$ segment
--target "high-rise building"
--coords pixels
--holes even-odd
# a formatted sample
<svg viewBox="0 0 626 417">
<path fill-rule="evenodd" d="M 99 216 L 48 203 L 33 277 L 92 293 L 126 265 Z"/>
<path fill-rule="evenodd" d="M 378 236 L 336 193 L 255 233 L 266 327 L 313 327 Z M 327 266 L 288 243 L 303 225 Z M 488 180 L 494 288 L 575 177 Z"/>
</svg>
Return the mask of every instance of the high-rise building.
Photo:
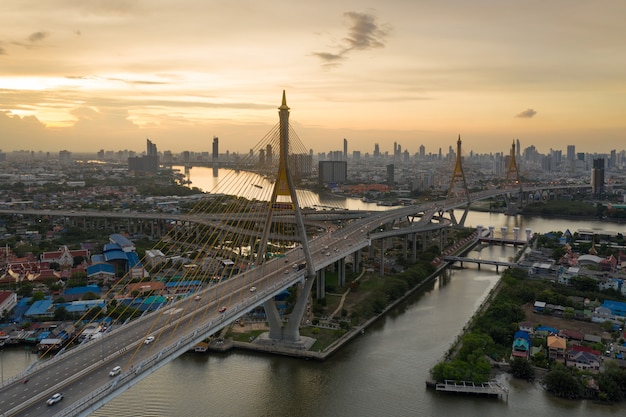
<svg viewBox="0 0 626 417">
<path fill-rule="evenodd" d="M 373 156 L 376 158 L 378 158 L 380 155 L 380 151 L 379 144 L 377 143 L 375 143 L 374 148 L 374 152 Z"/>
<path fill-rule="evenodd" d="M 576 154 L 575 145 L 568 145 L 567 148 L 567 155 L 566 157 L 568 161 L 572 161 L 576 159 Z"/>
<path fill-rule="evenodd" d="M 347 179 L 347 161 L 318 161 L 318 182 L 321 186 L 325 186 L 330 183 L 345 183 Z"/>
<path fill-rule="evenodd" d="M 147 139 L 147 146 L 146 155 L 140 156 L 141 157 L 134 156 L 134 153 L 129 152 L 128 163 L 129 170 L 137 172 L 142 172 L 155 173 L 158 171 L 159 163 L 159 158 L 156 144 L 153 144 L 150 139 Z"/>
<path fill-rule="evenodd" d="M 266 147 L 265 162 L 267 166 L 271 166 L 272 162 L 273 164 L 273 159 L 272 148 L 271 144 L 267 144 Z"/>
<path fill-rule="evenodd" d="M 218 137 L 214 137 L 213 139 L 212 148 L 212 159 L 214 162 L 218 160 L 219 156 L 219 139 Z"/>
<path fill-rule="evenodd" d="M 593 159 L 593 166 L 592 170 L 591 181 L 592 191 L 594 195 L 598 195 L 604 193 L 604 170 L 605 162 L 603 158 Z"/>
<path fill-rule="evenodd" d="M 344 138 L 343 141 L 343 160 L 346 161 L 348 160 L 348 142 L 346 138 Z"/>
<path fill-rule="evenodd" d="M 392 186 L 395 184 L 395 178 L 394 173 L 395 169 L 394 164 L 389 164 L 386 166 L 387 172 L 387 185 Z"/>
</svg>

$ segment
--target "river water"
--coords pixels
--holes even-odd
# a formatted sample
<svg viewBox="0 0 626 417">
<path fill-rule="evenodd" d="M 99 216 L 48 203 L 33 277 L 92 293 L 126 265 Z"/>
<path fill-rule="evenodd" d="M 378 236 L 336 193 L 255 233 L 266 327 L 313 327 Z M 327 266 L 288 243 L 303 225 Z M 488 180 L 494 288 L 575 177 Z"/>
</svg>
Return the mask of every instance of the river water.
<svg viewBox="0 0 626 417">
<path fill-rule="evenodd" d="M 605 406 L 583 401 L 567 401 L 553 397 L 542 391 L 538 385 L 512 379 L 506 374 L 499 377 L 510 390 L 507 401 L 439 394 L 425 388 L 430 369 L 438 362 L 499 278 L 494 269 L 484 266 L 479 270 L 468 264 L 465 269 L 451 270 L 423 290 L 415 294 L 369 328 L 361 335 L 324 362 L 309 361 L 242 351 L 201 355 L 188 353 L 166 365 L 92 414 L 96 416 L 195 416 L 272 417 L 395 416 L 514 417 L 543 416 L 559 417 L 624 415 L 625 405 Z M 597 229 L 625 232 L 623 226 L 604 222 L 560 220 L 470 212 L 465 225 L 495 226 L 497 235 L 500 226 L 527 228 L 543 233 L 555 230 Z M 4 379 L 17 374 L 37 357 L 21 349 L 4 349 L 0 357 Z M 483 258 L 506 260 L 515 253 L 512 247 L 491 246 L 483 248 L 480 254 Z"/>
</svg>

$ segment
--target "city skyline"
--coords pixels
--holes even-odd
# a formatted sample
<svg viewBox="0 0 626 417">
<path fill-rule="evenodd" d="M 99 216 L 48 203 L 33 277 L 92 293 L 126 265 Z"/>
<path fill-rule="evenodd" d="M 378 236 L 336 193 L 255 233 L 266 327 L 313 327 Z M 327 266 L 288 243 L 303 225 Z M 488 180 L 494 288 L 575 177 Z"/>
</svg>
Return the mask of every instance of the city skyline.
<svg viewBox="0 0 626 417">
<path fill-rule="evenodd" d="M 546 4 L 508 6 L 494 0 L 467 3 L 460 0 L 374 3 L 352 0 L 301 5 L 281 0 L 261 6 L 253 2 L 220 3 L 211 1 L 91 2 L 56 0 L 45 2 L 0 3 L 0 98 L 0 149 L 6 152 L 18 150 L 96 152 L 100 149 L 128 149 L 142 153 L 147 136 L 164 151 L 209 150 L 215 135 L 230 152 L 247 153 L 278 121 L 278 108 L 283 89 L 292 110 L 290 122 L 302 142 L 317 153 L 342 149 L 342 140 L 347 137 L 351 149 L 372 150 L 376 142 L 389 151 L 395 142 L 414 155 L 423 144 L 430 153 L 453 146 L 460 133 L 464 148 L 480 153 L 508 153 L 513 140 L 520 139 L 524 147 L 533 143 L 542 154 L 574 144 L 578 152 L 603 153 L 622 148 L 626 131 L 624 84 L 626 26 L 622 24 L 626 3 L 610 0 L 599 6 L 588 2 L 559 0 Z"/>
</svg>

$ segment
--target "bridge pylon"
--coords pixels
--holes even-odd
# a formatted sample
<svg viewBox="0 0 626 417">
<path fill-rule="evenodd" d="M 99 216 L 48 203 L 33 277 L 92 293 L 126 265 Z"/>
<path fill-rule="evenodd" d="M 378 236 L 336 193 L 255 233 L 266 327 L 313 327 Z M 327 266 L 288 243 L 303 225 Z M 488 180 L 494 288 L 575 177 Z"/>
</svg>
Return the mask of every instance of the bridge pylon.
<svg viewBox="0 0 626 417">
<path fill-rule="evenodd" d="M 447 196 L 447 200 L 462 198 L 467 199 L 467 205 L 464 210 L 461 220 L 457 222 L 455 218 L 452 210 L 450 210 L 450 216 L 454 222 L 462 226 L 464 223 L 468 213 L 470 204 L 469 190 L 467 184 L 462 164 L 461 147 L 461 139 L 459 134 L 457 145 L 456 160 Z M 462 181 L 461 187 L 455 186 L 459 181 Z"/>
<path fill-rule="evenodd" d="M 507 172 L 505 178 L 505 188 L 513 190 L 519 187 L 519 195 L 518 197 L 521 205 L 523 194 L 523 190 L 515 155 L 516 155 L 516 148 L 515 141 L 513 141 L 509 157 Z M 513 207 L 511 200 L 506 194 L 505 199 L 507 207 L 507 212 L 515 215 L 517 211 L 517 207 Z"/>
<path fill-rule="evenodd" d="M 287 105 L 285 91 L 283 91 L 282 102 L 279 108 L 279 137 L 280 149 L 278 170 L 271 196 L 267 215 L 258 250 L 258 262 L 264 262 L 272 223 L 275 210 L 289 209 L 293 210 L 295 216 L 297 233 L 300 240 L 306 261 L 307 277 L 301 287 L 294 307 L 290 315 L 288 322 L 284 327 L 274 301 L 270 300 L 264 303 L 264 307 L 270 328 L 269 337 L 273 341 L 297 344 L 301 342 L 299 328 L 314 281 L 315 271 L 309 248 L 305 227 L 296 192 L 295 184 L 288 161 L 289 149 L 289 109 Z"/>
</svg>

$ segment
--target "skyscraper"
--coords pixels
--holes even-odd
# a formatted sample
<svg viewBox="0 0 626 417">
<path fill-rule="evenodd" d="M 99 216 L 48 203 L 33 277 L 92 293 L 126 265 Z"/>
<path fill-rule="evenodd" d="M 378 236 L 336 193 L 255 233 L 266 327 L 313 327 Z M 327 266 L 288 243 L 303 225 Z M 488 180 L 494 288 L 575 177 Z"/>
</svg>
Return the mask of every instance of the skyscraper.
<svg viewBox="0 0 626 417">
<path fill-rule="evenodd" d="M 219 141 L 218 137 L 214 137 L 213 139 L 212 148 L 212 158 L 213 162 L 216 162 L 218 160 L 219 154 Z"/>
<path fill-rule="evenodd" d="M 344 138 L 343 141 L 343 160 L 346 161 L 348 160 L 348 142 L 346 138 Z"/>
<path fill-rule="evenodd" d="M 591 179 L 592 191 L 594 195 L 598 195 L 604 192 L 604 159 L 599 158 L 597 159 L 593 159 L 593 165 Z"/>
</svg>

